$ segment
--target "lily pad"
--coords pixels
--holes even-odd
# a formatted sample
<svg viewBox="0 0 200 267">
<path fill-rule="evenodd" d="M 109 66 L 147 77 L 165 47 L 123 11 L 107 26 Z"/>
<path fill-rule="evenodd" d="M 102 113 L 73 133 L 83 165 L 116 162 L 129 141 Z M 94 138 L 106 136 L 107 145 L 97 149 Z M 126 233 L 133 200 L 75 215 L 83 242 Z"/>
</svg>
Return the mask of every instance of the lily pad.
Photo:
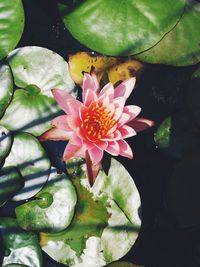
<svg viewBox="0 0 200 267">
<path fill-rule="evenodd" d="M 171 117 L 167 117 L 160 125 L 157 130 L 155 134 L 155 141 L 157 145 L 161 148 L 165 148 L 169 147 L 170 143 L 170 139 L 171 131 L 170 133 L 171 127 L 172 121 L 171 123 L 172 118 Z"/>
<path fill-rule="evenodd" d="M 59 55 L 53 51 L 45 48 L 34 46 L 28 46 L 26 47 L 18 48 L 13 51 L 8 55 L 7 60 L 11 67 L 13 74 L 15 83 L 18 87 L 25 88 L 30 85 L 36 85 L 40 89 L 42 94 L 49 96 L 52 96 L 51 89 L 55 87 L 61 89 L 66 90 L 71 94 L 74 90 L 74 83 L 69 74 L 68 69 L 68 65 L 66 61 Z"/>
<path fill-rule="evenodd" d="M 56 88 L 63 89 L 73 94 L 75 86 L 69 75 L 67 62 L 60 56 L 54 52 L 45 48 L 32 46 L 30 47 L 19 48 L 10 53 L 7 59 L 11 67 L 13 74 L 15 84 L 22 89 L 16 90 L 14 94 L 13 100 L 7 109 L 4 116 L 1 120 L 1 124 L 14 131 L 21 131 L 28 132 L 36 136 L 40 135 L 44 132 L 52 127 L 51 122 L 52 119 L 60 114 L 61 110 L 52 95 L 51 89 Z"/>
<path fill-rule="evenodd" d="M 12 137 L 10 132 L 5 128 L 0 125 L 0 165 L 1 165 L 3 161 L 8 154 L 10 150 L 12 142 Z"/>
<path fill-rule="evenodd" d="M 13 92 L 13 80 L 11 71 L 9 66 L 5 64 L 0 64 L 0 118 L 1 118 L 6 108 L 11 100 Z"/>
<path fill-rule="evenodd" d="M 52 127 L 51 120 L 61 114 L 60 108 L 55 101 L 54 98 L 41 94 L 39 88 L 33 85 L 31 85 L 25 89 L 19 89 L 14 92 L 13 100 L 7 109 L 3 117 L 0 122 L 4 126 L 11 131 L 28 132 L 36 136 L 40 135 Z"/>
<path fill-rule="evenodd" d="M 148 63 L 165 64 L 179 66 L 183 66 L 197 64 L 200 60 L 200 30 L 198 26 L 200 23 L 200 2 L 195 0 L 191 1 L 187 0 L 187 5 L 185 9 L 184 13 L 180 20 L 177 24 L 175 28 L 165 35 L 163 39 L 153 47 L 146 51 L 142 53 L 135 56 L 135 58 Z"/>
<path fill-rule="evenodd" d="M 0 59 L 4 58 L 9 52 L 13 50 L 19 41 L 23 32 L 24 26 L 24 12 L 22 2 L 21 0 L 15 0 L 13 3 L 13 0 L 1 0 L 0 5 Z"/>
<path fill-rule="evenodd" d="M 185 155 L 185 156 L 176 166 L 171 176 L 169 177 L 166 188 L 165 201 L 165 205 L 168 210 L 174 217 L 176 223 L 178 227 L 183 228 L 194 227 L 200 225 L 200 220 L 199 203 L 200 199 L 199 190 L 200 183 L 199 176 L 200 154 L 200 150 L 196 150 Z"/>
<path fill-rule="evenodd" d="M 57 174 L 56 170 L 52 168 L 51 174 L 47 183 L 43 189 L 35 196 L 36 200 L 31 201 L 22 205 L 18 206 L 15 211 L 16 211 L 17 220 L 20 226 L 24 229 L 28 231 L 58 232 L 64 230 L 70 224 L 74 214 L 74 209 L 77 201 L 76 192 L 70 180 L 66 176 L 65 174 Z"/>
<path fill-rule="evenodd" d="M 137 213 L 140 204 L 140 200 L 138 192 L 132 179 L 123 166 L 115 160 L 112 160 L 110 171 L 107 177 L 102 170 L 98 176 L 92 189 L 90 189 L 85 173 L 86 167 L 84 162 L 74 160 L 67 164 L 67 171 L 73 176 L 72 181 L 76 189 L 78 198 L 77 207 L 75 211 L 75 215 L 70 226 L 66 230 L 56 234 L 40 234 L 40 243 L 43 250 L 55 260 L 67 265 L 77 267 L 85 266 L 92 267 L 103 266 L 108 263 L 117 260 L 128 252 L 137 238 L 141 222 Z M 126 195 L 120 184 L 126 189 Z M 120 174 L 116 174 L 116 166 Z M 119 183 L 116 186 L 112 187 L 115 183 Z M 112 183 L 112 178 L 116 181 Z"/>
<path fill-rule="evenodd" d="M 20 172 L 24 180 L 24 186 L 19 192 L 19 193 L 14 196 L 13 200 L 16 201 L 23 200 L 29 198 L 33 196 L 41 190 L 44 184 L 47 180 L 49 175 L 50 169 L 50 162 L 43 148 L 37 139 L 31 135 L 27 133 L 17 133 L 14 137 L 13 145 L 12 146 L 11 151 L 7 158 L 6 158 L 4 166 L 16 166 Z"/>
<path fill-rule="evenodd" d="M 111 55 L 115 56 L 120 55 L 129 55 L 141 52 L 151 47 L 156 43 L 169 31 L 176 25 L 183 11 L 185 4 L 185 0 L 179 0 L 175 1 L 171 0 L 165 1 L 156 0 L 154 1 L 144 0 L 128 1 L 118 0 L 117 5 L 115 0 L 104 1 L 102 0 L 95 1 L 91 0 L 86 0 L 70 8 L 66 5 L 62 4 L 59 5 L 61 15 L 66 26 L 73 36 L 81 43 L 95 51 L 99 52 L 106 55 Z"/>
<path fill-rule="evenodd" d="M 23 180 L 16 168 L 12 167 L 7 167 L 0 170 L 0 207 L 3 205 L 19 191 L 23 186 Z"/>
<path fill-rule="evenodd" d="M 4 242 L 5 250 L 5 256 L 3 261 L 3 265 L 12 264 L 19 264 L 27 266 L 36 267 L 42 267 L 42 254 L 39 246 L 37 237 L 35 234 L 26 232 L 19 227 L 16 220 L 12 218 L 1 218 L 0 221 L 0 234 L 2 237 Z"/>
</svg>

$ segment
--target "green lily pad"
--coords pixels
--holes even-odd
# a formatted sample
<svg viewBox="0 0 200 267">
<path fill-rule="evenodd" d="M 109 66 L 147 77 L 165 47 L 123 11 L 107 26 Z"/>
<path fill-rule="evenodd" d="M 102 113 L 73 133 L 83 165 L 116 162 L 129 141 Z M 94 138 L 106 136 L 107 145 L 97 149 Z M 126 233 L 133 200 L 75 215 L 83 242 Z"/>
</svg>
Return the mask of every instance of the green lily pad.
<svg viewBox="0 0 200 267">
<path fill-rule="evenodd" d="M 183 11 L 185 4 L 185 0 L 181 0 L 175 1 L 171 0 L 165 1 L 156 0 L 152 1 L 146 0 L 127 1 L 119 0 L 117 2 L 113 0 L 105 1 L 101 0 L 95 1 L 91 0 L 87 0 L 80 3 L 71 8 L 64 4 L 60 4 L 59 7 L 61 15 L 66 26 L 71 33 L 79 42 L 92 49 L 103 54 L 116 56 L 119 55 L 129 55 L 141 52 L 151 47 L 156 43 L 169 31 L 173 28 L 178 21 Z"/>
<path fill-rule="evenodd" d="M 56 232 L 64 230 L 70 224 L 74 214 L 74 209 L 76 204 L 77 198 L 75 189 L 70 180 L 66 176 L 65 174 L 57 174 L 56 170 L 52 168 L 51 174 L 47 183 L 43 189 L 35 196 L 37 200 L 34 200 L 19 206 L 15 209 L 16 213 L 17 220 L 20 226 L 21 227 L 26 230 L 31 231 Z"/>
<path fill-rule="evenodd" d="M 34 85 L 38 87 L 41 91 L 41 93 L 48 96 L 52 96 L 51 91 L 52 88 L 57 88 L 61 89 L 66 90 L 70 93 L 73 93 L 75 85 L 69 74 L 67 62 L 59 55 L 53 51 L 45 48 L 34 46 L 28 46 L 26 47 L 18 48 L 13 51 L 8 55 L 7 60 L 11 67 L 12 73 L 13 71 L 14 81 L 17 86 L 21 88 L 26 88 L 30 85 Z"/>
<path fill-rule="evenodd" d="M 23 186 L 23 180 L 16 168 L 12 167 L 7 167 L 0 170 L 0 207 L 4 205 L 7 201 L 8 200 L 14 196 Z"/>
<path fill-rule="evenodd" d="M 1 64 L 0 67 L 0 118 L 1 118 L 6 108 L 11 100 L 13 92 L 13 80 L 11 71 L 9 66 L 5 64 Z"/>
<path fill-rule="evenodd" d="M 155 141 L 157 145 L 161 148 L 165 148 L 169 147 L 170 143 L 170 137 L 171 131 L 170 133 L 171 127 L 171 117 L 167 117 L 160 125 L 155 134 Z"/>
<path fill-rule="evenodd" d="M 0 165 L 1 165 L 3 161 L 8 154 L 10 150 L 12 142 L 12 137 L 10 132 L 5 128 L 0 125 Z"/>
<path fill-rule="evenodd" d="M 11 151 L 7 158 L 6 158 L 4 166 L 16 166 L 20 172 L 24 180 L 24 186 L 19 192 L 19 193 L 14 196 L 13 200 L 16 201 L 23 200 L 29 198 L 33 196 L 41 190 L 44 184 L 47 180 L 49 175 L 50 169 L 50 162 L 43 148 L 37 139 L 31 135 L 27 133 L 17 133 L 14 137 L 13 145 L 12 146 Z"/>
<path fill-rule="evenodd" d="M 19 264 L 27 266 L 36 267 L 42 267 L 42 254 L 39 246 L 37 237 L 35 234 L 26 232 L 19 227 L 16 220 L 12 218 L 1 218 L 0 221 L 0 234 L 2 237 L 4 242 L 5 250 L 5 256 L 3 261 L 3 265 L 12 264 Z"/>
<path fill-rule="evenodd" d="M 0 7 L 0 59 L 4 58 L 9 52 L 13 50 L 19 41 L 23 32 L 24 26 L 24 12 L 22 2 L 21 0 L 15 0 L 13 3 L 13 0 L 1 0 Z"/>
<path fill-rule="evenodd" d="M 142 53 L 135 56 L 136 58 L 140 60 L 148 63 L 165 64 L 179 66 L 183 66 L 195 64 L 200 61 L 200 31 L 198 26 L 200 23 L 200 3 L 194 0 L 190 1 L 188 0 L 184 13 L 180 20 L 174 29 L 167 33 L 161 41 L 154 46 L 148 50 Z"/>
<path fill-rule="evenodd" d="M 90 189 L 85 173 L 86 167 L 83 161 L 73 161 L 67 164 L 67 170 L 72 176 L 72 181 L 77 191 L 78 201 L 74 217 L 71 224 L 66 230 L 56 234 L 50 234 L 40 233 L 40 243 L 43 250 L 55 260 L 61 263 L 71 266 L 85 266 L 92 267 L 103 266 L 108 263 L 117 260 L 128 252 L 137 238 L 141 222 L 136 214 L 136 210 L 140 205 L 139 194 L 132 179 L 123 166 L 115 160 L 112 161 L 108 177 L 102 170 L 98 176 L 92 189 Z M 123 188 L 127 188 L 127 196 L 123 189 L 120 193 L 121 181 L 122 179 Z M 120 175 L 116 175 L 116 166 L 119 171 Z M 112 187 L 116 181 L 118 184 L 112 190 Z M 112 184 L 112 177 L 115 181 Z"/>
<path fill-rule="evenodd" d="M 200 197 L 199 192 L 200 182 L 199 177 L 200 155 L 200 150 L 196 150 L 185 155 L 185 156 L 176 166 L 171 176 L 169 177 L 166 188 L 165 201 L 165 205 L 168 210 L 174 217 L 174 219 L 178 227 L 185 228 L 198 226 L 200 223 L 200 218 L 199 205 Z"/>
<path fill-rule="evenodd" d="M 56 88 L 63 89 L 73 94 L 75 86 L 69 75 L 67 62 L 60 56 L 54 52 L 45 48 L 37 47 L 26 47 L 17 49 L 8 55 L 8 61 L 12 69 L 15 84 L 22 89 L 16 90 L 12 101 L 1 120 L 1 124 L 13 131 L 19 131 L 28 132 L 36 136 L 40 135 L 44 132 L 52 127 L 51 123 L 52 119 L 60 114 L 61 110 L 52 95 L 51 89 Z"/>
<path fill-rule="evenodd" d="M 198 68 L 192 76 L 191 82 L 190 85 L 188 92 L 187 99 L 188 105 L 195 119 L 199 126 L 200 124 L 200 68 Z"/>
<path fill-rule="evenodd" d="M 53 98 L 42 94 L 37 91 L 37 87 L 33 86 L 29 86 L 26 90 L 22 89 L 19 89 L 14 92 L 13 100 L 7 109 L 3 117 L 0 122 L 4 126 L 10 130 L 13 131 L 29 132 L 35 136 L 39 136 L 40 135 L 52 127 L 51 120 L 56 116 L 60 115 L 60 109 Z"/>
</svg>

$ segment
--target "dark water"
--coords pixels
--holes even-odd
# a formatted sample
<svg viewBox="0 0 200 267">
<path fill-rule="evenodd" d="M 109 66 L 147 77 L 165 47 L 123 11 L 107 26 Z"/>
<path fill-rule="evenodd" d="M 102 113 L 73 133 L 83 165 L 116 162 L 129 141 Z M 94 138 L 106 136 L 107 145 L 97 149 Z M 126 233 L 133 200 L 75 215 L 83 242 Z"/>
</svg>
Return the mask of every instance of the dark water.
<svg viewBox="0 0 200 267">
<path fill-rule="evenodd" d="M 200 267 L 200 220 L 195 220 L 193 227 L 182 228 L 178 225 L 176 216 L 166 207 L 165 198 L 167 186 L 176 164 L 180 161 L 183 154 L 187 153 L 192 145 L 195 149 L 196 143 L 193 139 L 193 135 L 180 136 L 176 137 L 175 144 L 169 151 L 163 151 L 157 148 L 154 139 L 154 134 L 159 124 L 163 119 L 172 114 L 178 114 L 178 122 L 183 118 L 186 124 L 186 128 L 190 128 L 190 116 L 189 111 L 185 110 L 185 101 L 187 89 L 193 72 L 197 66 L 191 67 L 179 68 L 163 66 L 153 66 L 149 65 L 137 83 L 136 89 L 129 100 L 129 103 L 138 105 L 142 107 L 142 116 L 151 119 L 155 121 L 155 127 L 139 134 L 129 142 L 134 152 L 135 157 L 132 161 L 122 158 L 119 159 L 126 167 L 131 174 L 137 186 L 141 196 L 142 204 L 142 216 L 143 222 L 141 231 L 138 239 L 132 250 L 121 260 L 133 262 L 150 267 Z M 69 33 L 65 28 L 59 16 L 56 6 L 56 1 L 52 0 L 24 0 L 25 13 L 26 17 L 26 27 L 21 41 L 19 46 L 35 45 L 48 48 L 56 52 L 67 59 L 69 53 L 80 51 L 90 51 L 77 42 Z M 45 146 L 54 165 L 61 169 L 62 167 L 60 160 L 65 144 L 62 142 L 46 142 Z M 10 202 L 0 211 L 3 216 L 14 216 L 14 209 L 16 204 Z M 65 266 L 55 262 L 44 254 L 44 266 L 52 267 Z M 191 201 L 191 206 L 194 206 L 194 213 L 200 213 L 200 209 L 198 205 L 200 198 L 197 193 L 195 200 Z M 182 185 L 177 186 L 177 198 Z M 185 209 L 186 216 L 190 216 L 190 210 Z M 188 181 L 188 186 L 193 186 L 192 182 Z M 200 188 L 200 182 L 195 185 Z M 176 115 L 173 120 L 176 122 Z"/>
</svg>

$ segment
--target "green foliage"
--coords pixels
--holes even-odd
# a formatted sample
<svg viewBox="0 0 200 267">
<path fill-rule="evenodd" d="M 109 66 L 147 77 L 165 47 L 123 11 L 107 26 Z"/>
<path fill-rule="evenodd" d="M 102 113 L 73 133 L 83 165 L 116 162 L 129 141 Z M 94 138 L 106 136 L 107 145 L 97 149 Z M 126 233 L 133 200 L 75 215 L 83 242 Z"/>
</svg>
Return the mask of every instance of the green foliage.
<svg viewBox="0 0 200 267">
<path fill-rule="evenodd" d="M 1 0 L 0 7 L 0 59 L 4 58 L 9 52 L 13 50 L 19 41 L 23 32 L 24 26 L 24 12 L 22 2 L 21 0 Z"/>
<path fill-rule="evenodd" d="M 166 1 L 154 0 L 153 2 L 148 0 L 127 1 L 119 0 L 117 2 L 113 0 L 106 1 L 102 0 L 95 1 L 91 0 L 87 0 L 77 5 L 73 8 L 69 9 L 68 6 L 60 5 L 60 12 L 67 28 L 77 40 L 86 46 L 96 51 L 106 55 L 111 55 L 115 56 L 120 55 L 129 55 L 141 52 L 151 47 L 156 43 L 169 31 L 173 28 L 180 18 L 184 8 L 185 0 L 179 0 L 175 1 L 171 0 Z"/>
<path fill-rule="evenodd" d="M 165 35 L 164 38 L 153 47 L 146 51 L 136 56 L 136 58 L 140 60 L 148 63 L 165 64 L 179 66 L 183 66 L 197 64 L 200 60 L 200 31 L 198 26 L 196 26 L 200 24 L 200 3 L 197 1 L 187 1 L 187 5 L 185 9 L 184 13 L 180 20 L 175 27 L 175 28 Z"/>
<path fill-rule="evenodd" d="M 33 267 L 42 267 L 42 261 L 43 263 L 41 250 L 39 246 L 37 237 L 35 234 L 26 232 L 19 227 L 15 219 L 11 218 L 1 218 L 0 221 L 0 234 L 3 239 L 3 241 L 5 248 L 5 255 L 3 263 L 4 265 L 8 264 L 17 263 Z"/>
</svg>

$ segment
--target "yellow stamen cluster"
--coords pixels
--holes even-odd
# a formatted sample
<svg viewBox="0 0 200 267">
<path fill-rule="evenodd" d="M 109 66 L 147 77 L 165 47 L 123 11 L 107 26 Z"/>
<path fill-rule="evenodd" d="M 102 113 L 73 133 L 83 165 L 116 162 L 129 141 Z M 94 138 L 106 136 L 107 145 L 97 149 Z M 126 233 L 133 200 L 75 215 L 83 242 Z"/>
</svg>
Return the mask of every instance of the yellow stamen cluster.
<svg viewBox="0 0 200 267">
<path fill-rule="evenodd" d="M 113 112 L 112 112 L 107 108 L 96 102 L 92 102 L 89 107 L 85 108 L 83 112 L 82 113 L 82 121 L 83 119 L 82 127 L 85 133 L 88 137 L 90 140 L 94 141 L 98 140 L 102 138 L 105 138 L 109 130 L 114 126 L 116 122 L 113 118 Z"/>
</svg>

